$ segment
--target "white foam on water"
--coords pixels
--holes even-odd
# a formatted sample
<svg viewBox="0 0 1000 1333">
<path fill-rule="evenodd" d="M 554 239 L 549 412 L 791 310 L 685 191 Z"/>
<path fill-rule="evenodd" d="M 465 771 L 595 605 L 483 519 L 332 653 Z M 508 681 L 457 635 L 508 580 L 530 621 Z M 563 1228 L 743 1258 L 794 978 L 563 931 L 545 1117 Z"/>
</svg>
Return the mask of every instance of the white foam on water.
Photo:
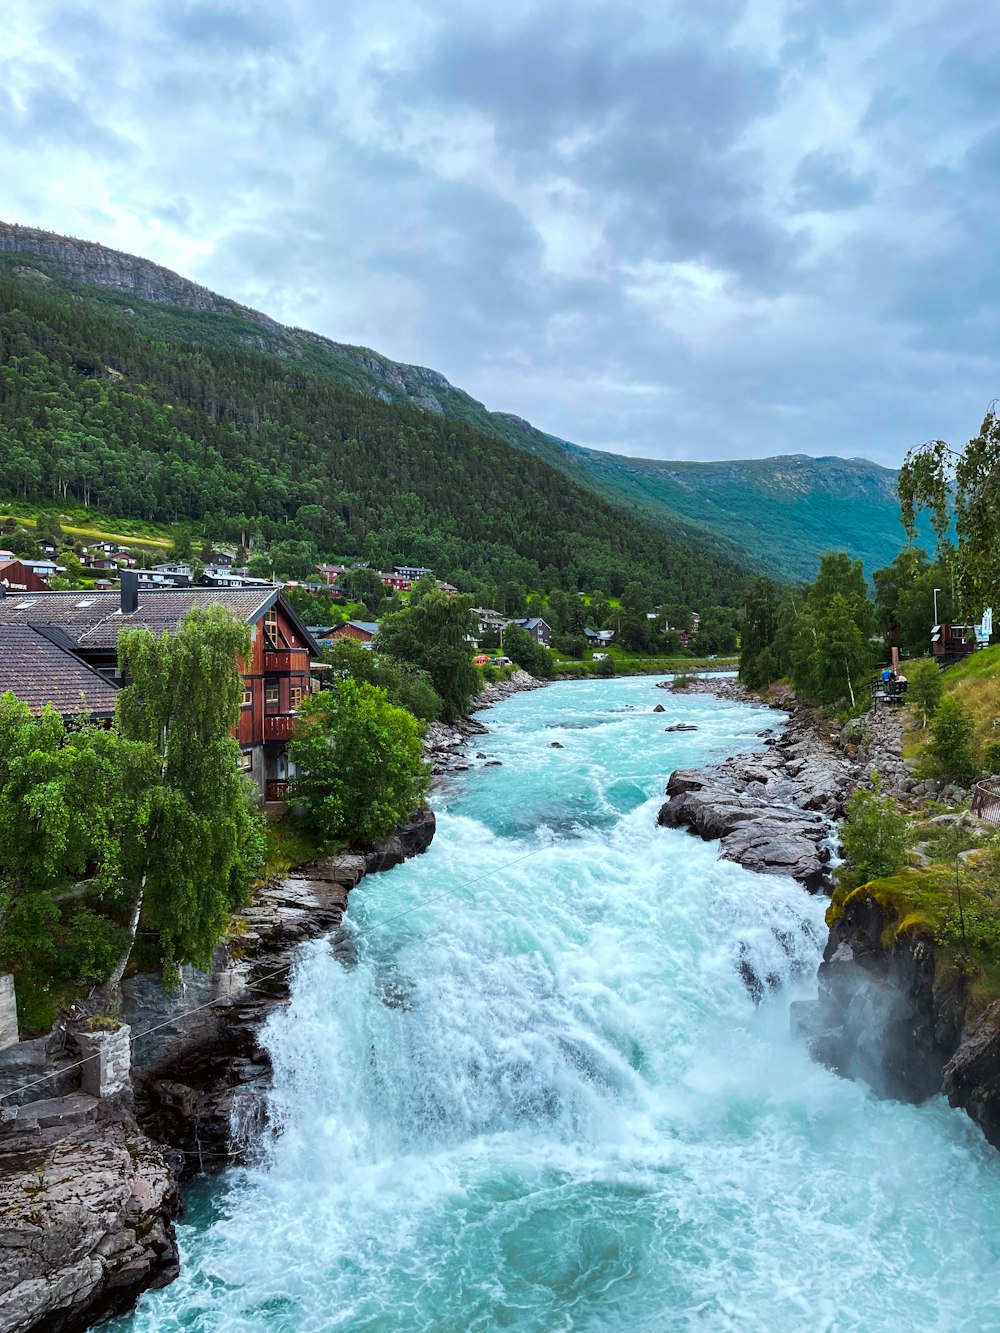
<svg viewBox="0 0 1000 1333">
<path fill-rule="evenodd" d="M 642 679 L 564 684 L 510 700 L 486 716 L 492 732 L 479 743 L 504 766 L 474 771 L 440 800 L 438 835 L 428 854 L 364 883 L 350 898 L 358 964 L 346 970 L 320 941 L 303 950 L 288 1007 L 273 1016 L 264 1035 L 276 1069 L 270 1110 L 276 1127 L 260 1164 L 194 1190 L 190 1219 L 180 1226 L 183 1273 L 169 1289 L 147 1295 L 121 1329 L 400 1333 L 735 1331 L 777 1333 L 920 1330 L 960 1333 L 1000 1328 L 1000 1160 L 967 1119 L 938 1100 L 918 1108 L 883 1102 L 814 1064 L 788 1027 L 791 999 L 814 993 L 826 904 L 785 879 L 755 875 L 717 859 L 718 847 L 654 824 L 664 778 L 671 769 L 747 747 L 775 715 L 699 696 L 676 697 Z M 755 1006 L 736 968 L 742 956 L 769 985 Z M 664 734 L 675 720 L 694 722 L 699 732 Z"/>
</svg>

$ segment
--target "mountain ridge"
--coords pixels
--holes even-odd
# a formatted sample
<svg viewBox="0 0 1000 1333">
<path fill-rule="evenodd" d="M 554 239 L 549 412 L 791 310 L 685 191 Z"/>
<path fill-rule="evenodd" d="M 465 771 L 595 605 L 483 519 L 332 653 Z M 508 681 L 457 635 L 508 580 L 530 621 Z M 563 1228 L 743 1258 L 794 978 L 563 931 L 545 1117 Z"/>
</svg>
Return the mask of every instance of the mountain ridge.
<svg viewBox="0 0 1000 1333">
<path fill-rule="evenodd" d="M 897 473 L 865 459 L 780 453 L 769 458 L 712 462 L 636 458 L 578 445 L 541 430 L 516 414 L 491 410 L 431 367 L 397 362 L 371 348 L 342 343 L 305 329 L 283 325 L 264 313 L 215 292 L 155 262 L 88 241 L 0 221 L 0 258 L 20 276 L 51 282 L 54 277 L 104 295 L 108 301 L 146 331 L 215 347 L 244 346 L 285 360 L 388 403 L 405 404 L 473 426 L 547 462 L 606 501 L 635 508 L 644 519 L 668 532 L 699 530 L 721 548 L 735 546 L 755 565 L 786 578 L 812 578 L 821 552 L 836 546 L 863 560 L 868 573 L 891 560 L 905 541 L 895 493 Z M 13 262 L 19 257 L 43 264 L 43 269 Z"/>
</svg>

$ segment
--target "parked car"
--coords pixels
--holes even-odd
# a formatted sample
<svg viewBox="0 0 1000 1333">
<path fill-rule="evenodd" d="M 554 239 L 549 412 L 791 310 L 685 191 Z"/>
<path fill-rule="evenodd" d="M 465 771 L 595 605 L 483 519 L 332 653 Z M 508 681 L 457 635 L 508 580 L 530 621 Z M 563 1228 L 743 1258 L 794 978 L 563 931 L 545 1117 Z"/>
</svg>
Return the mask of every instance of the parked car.
<svg viewBox="0 0 1000 1333">
<path fill-rule="evenodd" d="M 491 665 L 500 667 L 512 665 L 512 660 L 506 656 L 494 656 L 489 659 Z"/>
<path fill-rule="evenodd" d="M 594 652 L 592 656 L 592 660 L 596 662 L 606 660 L 609 654 L 602 652 Z"/>
<path fill-rule="evenodd" d="M 488 656 L 485 654 L 480 654 L 473 657 L 473 665 L 482 666 L 487 664 L 489 660 Z"/>
</svg>

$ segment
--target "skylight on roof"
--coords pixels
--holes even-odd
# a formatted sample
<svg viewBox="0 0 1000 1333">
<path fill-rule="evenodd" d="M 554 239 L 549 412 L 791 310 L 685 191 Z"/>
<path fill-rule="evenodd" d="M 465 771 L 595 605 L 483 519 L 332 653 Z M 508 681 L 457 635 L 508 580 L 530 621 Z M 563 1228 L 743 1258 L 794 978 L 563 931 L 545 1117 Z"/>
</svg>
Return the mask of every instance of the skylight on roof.
<svg viewBox="0 0 1000 1333">
<path fill-rule="evenodd" d="M 87 600 L 81 600 L 74 604 L 78 608 L 84 608 L 92 606 L 94 603 L 92 598 Z"/>
<path fill-rule="evenodd" d="M 34 605 L 37 599 L 30 599 L 19 602 L 14 609 L 26 609 L 31 606 Z"/>
</svg>

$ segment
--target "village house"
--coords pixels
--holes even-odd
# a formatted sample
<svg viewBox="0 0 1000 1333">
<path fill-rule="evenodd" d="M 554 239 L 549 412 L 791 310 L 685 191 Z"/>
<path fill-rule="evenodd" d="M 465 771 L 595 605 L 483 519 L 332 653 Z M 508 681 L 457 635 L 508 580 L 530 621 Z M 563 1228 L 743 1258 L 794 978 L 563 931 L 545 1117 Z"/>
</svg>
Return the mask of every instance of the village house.
<svg viewBox="0 0 1000 1333">
<path fill-rule="evenodd" d="M 193 571 L 191 565 L 186 563 L 161 563 L 148 570 L 139 571 L 140 584 L 152 587 L 164 587 L 185 588 L 191 585 L 193 578 Z"/>
<path fill-rule="evenodd" d="M 0 624 L 0 694 L 10 691 L 37 715 L 47 705 L 54 707 L 67 724 L 84 717 L 108 723 L 114 715 L 117 687 L 102 674 L 75 656 L 73 652 L 50 639 L 43 628 L 27 624 Z"/>
<path fill-rule="evenodd" d="M 613 629 L 604 629 L 596 630 L 588 627 L 584 629 L 583 633 L 588 642 L 592 646 L 602 646 L 611 643 L 614 639 L 616 631 Z"/>
<path fill-rule="evenodd" d="M 2 558 L 5 553 L 0 552 L 0 595 L 5 592 L 13 592 L 44 591 L 48 589 L 47 581 L 16 557 Z"/>
<path fill-rule="evenodd" d="M 288 743 L 299 704 L 311 688 L 313 665 L 321 650 L 278 587 L 155 589 L 142 586 L 137 571 L 123 571 L 120 590 L 105 592 L 42 592 L 0 597 L 0 632 L 11 626 L 28 626 L 114 685 L 122 683 L 117 670 L 117 641 L 121 629 L 142 625 L 155 634 L 175 632 L 190 609 L 222 605 L 251 626 L 253 644 L 250 662 L 243 663 L 243 693 L 240 719 L 236 734 L 240 747 L 240 767 L 257 785 L 261 800 L 280 800 L 286 795 L 292 772 L 288 756 Z"/>
<path fill-rule="evenodd" d="M 379 572 L 379 577 L 384 586 L 391 588 L 396 591 L 409 591 L 412 586 L 413 580 L 406 576 L 396 573 L 383 573 Z"/>
<path fill-rule="evenodd" d="M 379 626 L 377 622 L 368 622 L 349 620 L 338 625 L 324 638 L 323 642 L 334 642 L 346 639 L 352 639 L 367 647 L 371 646 L 378 632 Z"/>
<path fill-rule="evenodd" d="M 547 647 L 551 646 L 551 628 L 542 618 L 538 617 L 512 619 L 506 622 L 505 629 L 513 625 L 525 630 L 537 644 Z"/>
<path fill-rule="evenodd" d="M 432 568 L 403 565 L 395 565 L 394 568 L 396 575 L 410 580 L 415 581 L 424 576 L 431 576 L 433 572 Z"/>
</svg>

